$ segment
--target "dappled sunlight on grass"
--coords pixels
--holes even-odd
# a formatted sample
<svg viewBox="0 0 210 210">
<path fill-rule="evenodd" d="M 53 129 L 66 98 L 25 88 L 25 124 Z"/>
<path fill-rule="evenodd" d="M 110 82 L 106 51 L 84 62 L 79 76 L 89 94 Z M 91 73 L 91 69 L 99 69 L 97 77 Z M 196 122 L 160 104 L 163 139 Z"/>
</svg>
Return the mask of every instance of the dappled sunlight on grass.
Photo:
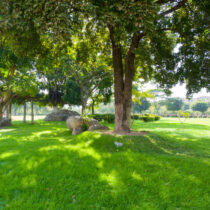
<svg viewBox="0 0 210 210">
<path fill-rule="evenodd" d="M 0 135 L 1 137 L 1 133 L 6 132 L 10 132 L 16 130 L 14 129 L 0 129 Z"/>
<path fill-rule="evenodd" d="M 14 155 L 16 155 L 20 152 L 16 151 L 7 151 L 9 152 L 5 152 L 1 154 L 0 155 L 0 159 L 4 159 L 10 157 Z"/>
<path fill-rule="evenodd" d="M 185 130 L 181 130 L 176 120 L 163 120 L 153 123 L 146 123 L 135 121 L 133 129 L 138 130 L 148 130 L 149 134 L 142 136 L 118 136 L 104 135 L 99 132 L 85 132 L 73 137 L 66 127 L 65 122 L 50 122 L 36 121 L 35 126 L 28 124 L 24 125 L 20 122 L 15 122 L 10 132 L 0 132 L 0 209 L 31 209 L 32 205 L 34 209 L 89 209 L 196 209 L 208 209 L 210 202 L 208 185 L 209 181 L 210 147 L 208 124 L 201 125 L 204 122 L 188 123 Z M 115 141 L 123 143 L 122 147 L 116 148 Z"/>
</svg>

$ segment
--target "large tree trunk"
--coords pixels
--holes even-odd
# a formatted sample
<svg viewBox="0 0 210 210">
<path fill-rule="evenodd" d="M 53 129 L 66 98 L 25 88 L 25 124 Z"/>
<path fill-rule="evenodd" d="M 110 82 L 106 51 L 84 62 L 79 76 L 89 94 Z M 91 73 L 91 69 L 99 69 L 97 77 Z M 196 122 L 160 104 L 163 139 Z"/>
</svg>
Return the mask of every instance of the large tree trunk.
<svg viewBox="0 0 210 210">
<path fill-rule="evenodd" d="M 132 95 L 132 85 L 134 74 L 135 69 L 134 66 L 134 59 L 135 57 L 133 52 L 129 52 L 127 55 L 125 66 L 125 77 L 124 94 L 124 102 L 123 106 L 124 111 L 123 114 L 123 126 L 126 131 L 130 131 L 130 125 L 131 113 Z"/>
<path fill-rule="evenodd" d="M 26 107 L 27 109 L 26 105 L 26 101 L 24 101 L 24 108 L 23 119 L 23 123 L 26 123 Z"/>
<path fill-rule="evenodd" d="M 112 27 L 109 27 L 110 33 L 110 37 L 112 44 L 112 53 L 114 72 L 114 86 L 115 106 L 115 126 L 114 131 L 118 133 L 124 132 L 123 123 L 123 108 L 124 94 L 123 90 L 124 90 L 123 70 L 122 56 L 121 47 L 116 44 L 114 38 L 114 31 Z"/>
<path fill-rule="evenodd" d="M 113 55 L 114 73 L 114 87 L 115 105 L 115 129 L 114 127 L 115 132 L 116 132 L 120 133 L 125 131 L 123 125 L 124 108 L 123 104 L 124 100 L 124 87 L 123 74 L 122 55 L 121 50 L 119 47 L 115 46 L 113 48 Z"/>
<path fill-rule="evenodd" d="M 33 101 L 31 101 L 31 124 L 34 124 L 34 110 Z"/>
<path fill-rule="evenodd" d="M 114 31 L 113 27 L 109 27 L 110 34 L 110 38 L 112 43 L 112 52 L 114 72 L 114 85 L 115 107 L 115 132 L 120 133 L 130 132 L 131 107 L 132 97 L 132 84 L 134 76 L 135 71 L 135 67 L 134 63 L 135 59 L 135 50 L 138 46 L 139 41 L 143 34 L 135 34 L 133 35 L 131 44 L 126 57 L 125 60 L 125 74 L 123 71 L 123 67 L 122 54 L 120 45 L 116 44 L 114 37 Z"/>
</svg>

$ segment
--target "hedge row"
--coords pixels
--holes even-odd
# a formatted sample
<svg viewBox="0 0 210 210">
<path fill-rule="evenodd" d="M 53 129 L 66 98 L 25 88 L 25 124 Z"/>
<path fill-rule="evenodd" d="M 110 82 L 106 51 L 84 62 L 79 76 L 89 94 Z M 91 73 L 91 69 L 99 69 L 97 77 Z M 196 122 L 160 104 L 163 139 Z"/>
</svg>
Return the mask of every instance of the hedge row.
<svg viewBox="0 0 210 210">
<path fill-rule="evenodd" d="M 89 118 L 93 118 L 99 121 L 105 121 L 109 123 L 114 123 L 115 118 L 114 114 L 95 114 L 91 115 L 88 115 Z M 131 118 L 137 120 L 143 120 L 144 122 L 148 122 L 160 120 L 161 117 L 156 115 L 144 114 L 145 115 L 136 114 L 134 115 L 132 115 Z"/>
</svg>

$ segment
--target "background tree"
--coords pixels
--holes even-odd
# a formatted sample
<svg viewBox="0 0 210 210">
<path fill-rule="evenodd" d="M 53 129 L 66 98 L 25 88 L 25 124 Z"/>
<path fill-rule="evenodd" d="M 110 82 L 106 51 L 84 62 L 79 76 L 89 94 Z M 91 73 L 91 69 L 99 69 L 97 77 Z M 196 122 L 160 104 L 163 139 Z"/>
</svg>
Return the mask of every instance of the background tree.
<svg viewBox="0 0 210 210">
<path fill-rule="evenodd" d="M 68 79 L 67 80 L 65 85 L 64 94 L 62 98 L 63 99 L 65 104 L 72 105 L 81 105 L 82 101 L 81 103 L 81 97 L 80 95 L 81 91 L 80 87 L 77 83 L 73 77 Z"/>
<path fill-rule="evenodd" d="M 162 105 L 162 100 L 163 102 L 166 98 L 166 95 L 163 89 L 152 89 L 154 90 L 150 90 L 150 93 L 154 96 L 152 101 L 152 105 L 153 104 L 157 115 L 161 114 L 159 112 L 159 111 Z"/>
<path fill-rule="evenodd" d="M 199 111 L 203 113 L 207 111 L 208 107 L 208 104 L 204 102 L 199 102 L 195 103 L 192 107 L 193 111 Z"/>
<path fill-rule="evenodd" d="M 35 84 L 34 86 L 35 77 L 34 72 L 31 70 L 32 66 L 32 62 L 30 59 L 16 56 L 11 50 L 6 41 L 2 37 L 2 44 L 0 48 L 0 119 L 1 121 L 3 115 L 3 111 L 4 111 L 11 101 L 16 95 L 33 94 L 37 89 Z"/>
<path fill-rule="evenodd" d="M 183 101 L 181 99 L 177 98 L 170 98 L 166 100 L 165 103 L 165 104 L 167 108 L 167 110 L 172 111 L 176 111 L 181 110 L 183 105 Z"/>
<path fill-rule="evenodd" d="M 137 103 L 136 105 L 135 103 L 135 109 L 134 112 L 137 113 L 135 112 L 139 113 L 143 113 L 141 112 L 148 110 L 151 105 L 151 103 L 145 98 L 140 98 L 140 100 L 141 104 Z M 133 106 L 134 108 L 134 104 L 132 102 L 132 110 L 133 108 L 134 110 Z"/>
<path fill-rule="evenodd" d="M 67 65 L 71 75 L 74 77 L 75 81 L 79 87 L 80 89 L 80 95 L 81 99 L 82 109 L 81 113 L 84 114 L 84 112 L 87 106 L 88 100 L 91 96 L 93 98 L 96 93 L 99 94 L 104 93 L 108 95 L 108 96 L 111 95 L 112 76 L 111 76 L 110 72 L 107 72 L 106 66 L 102 66 L 90 67 L 91 69 L 90 71 L 87 66 L 85 67 L 76 63 L 72 60 L 68 60 L 66 64 Z"/>
</svg>

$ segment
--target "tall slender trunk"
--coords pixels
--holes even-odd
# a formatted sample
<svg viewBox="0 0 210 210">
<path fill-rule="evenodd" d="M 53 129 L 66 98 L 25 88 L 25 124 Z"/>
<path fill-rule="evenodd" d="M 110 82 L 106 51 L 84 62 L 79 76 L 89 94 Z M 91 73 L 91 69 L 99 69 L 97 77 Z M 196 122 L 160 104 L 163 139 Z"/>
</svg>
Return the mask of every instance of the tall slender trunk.
<svg viewBox="0 0 210 210">
<path fill-rule="evenodd" d="M 6 119 L 9 119 L 9 103 L 6 107 Z"/>
<path fill-rule="evenodd" d="M 3 108 L 1 104 L 0 105 L 0 123 L 3 118 Z"/>
<path fill-rule="evenodd" d="M 81 85 L 80 87 L 81 91 L 81 93 L 80 91 L 81 97 L 82 107 L 81 114 L 84 115 L 87 104 L 88 99 L 90 94 L 88 90 Z"/>
<path fill-rule="evenodd" d="M 82 104 L 81 114 L 83 115 L 85 111 L 85 106 L 86 105 Z"/>
<path fill-rule="evenodd" d="M 24 101 L 24 108 L 23 119 L 23 123 L 26 123 L 26 107 L 27 109 L 26 105 L 26 101 Z"/>
<path fill-rule="evenodd" d="M 12 119 L 12 102 L 10 102 L 9 105 L 9 119 L 13 120 Z"/>
<path fill-rule="evenodd" d="M 33 101 L 31 101 L 31 124 L 34 124 L 34 110 Z"/>
<path fill-rule="evenodd" d="M 92 107 L 92 114 L 95 114 L 94 108 L 95 102 L 93 100 L 92 105 L 91 109 Z"/>
</svg>

